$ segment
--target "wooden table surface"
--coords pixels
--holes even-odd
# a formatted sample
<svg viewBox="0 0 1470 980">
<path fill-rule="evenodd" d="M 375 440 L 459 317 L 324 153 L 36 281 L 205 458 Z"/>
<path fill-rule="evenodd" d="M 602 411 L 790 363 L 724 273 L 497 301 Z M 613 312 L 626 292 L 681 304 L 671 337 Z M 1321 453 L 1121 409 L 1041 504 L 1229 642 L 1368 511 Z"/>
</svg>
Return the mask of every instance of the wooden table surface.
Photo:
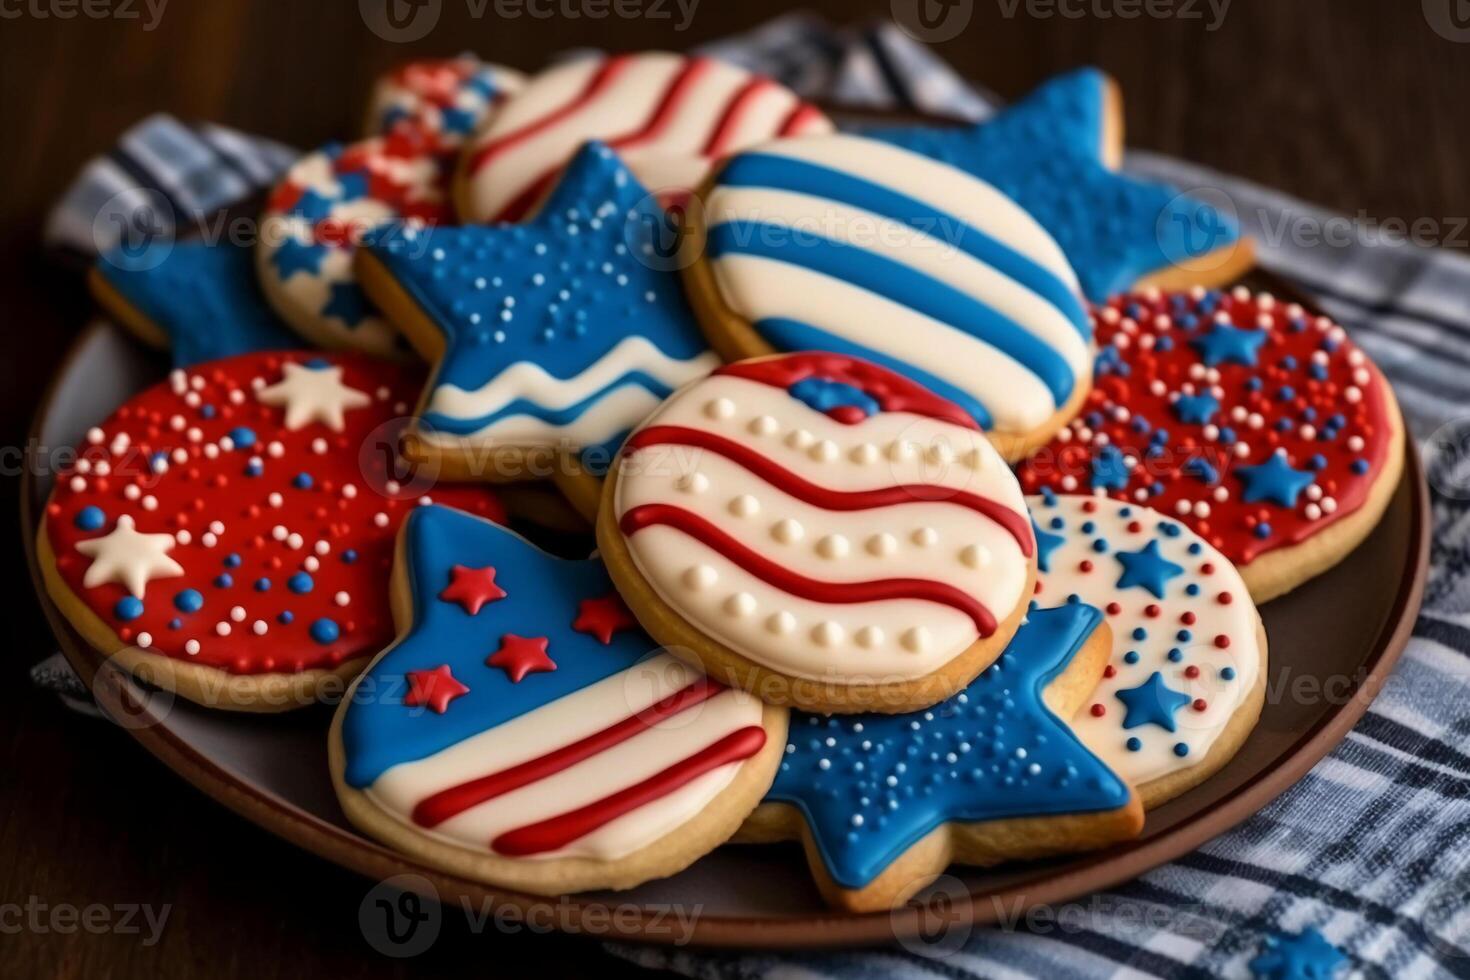
<svg viewBox="0 0 1470 980">
<path fill-rule="evenodd" d="M 429 952 L 408 961 L 383 958 L 363 939 L 357 912 L 370 883 L 294 849 L 190 789 L 113 726 L 73 715 L 29 686 L 26 669 L 53 647 L 24 575 L 18 538 L 6 552 L 13 567 L 9 654 L 0 685 L 0 935 L 6 976 L 339 977 L 465 972 L 504 977 L 532 971 L 640 975 L 589 942 L 537 935 L 480 935 L 454 914 Z M 1464 248 L 1470 130 L 1463 118 L 1470 85 L 1470 32 L 1461 0 L 1106 0 L 956 0 L 969 25 L 937 50 L 1002 96 L 1015 97 L 1053 72 L 1091 62 L 1113 73 L 1125 92 L 1129 144 L 1191 158 L 1369 220 L 1415 222 L 1451 247 Z M 0 0 L 0 106 L 8 141 L 0 185 L 0 315 L 16 347 L 0 368 L 1 447 L 20 447 L 40 392 L 90 308 L 79 281 L 47 265 L 38 248 L 42 217 L 83 162 L 144 115 L 158 110 L 227 124 L 303 146 L 354 134 L 374 75 L 406 57 L 474 51 L 491 60 L 533 70 L 551 53 L 575 46 L 680 49 L 752 26 L 782 9 L 778 2 L 703 0 L 682 32 L 675 19 L 505 18 L 475 0 L 444 0 L 437 28 L 415 43 L 390 43 L 369 32 L 354 0 L 171 0 L 156 19 L 142 0 Z M 169 910 L 161 934 L 85 927 L 81 909 L 130 905 Z M 890 3 L 826 0 L 811 7 L 838 22 L 890 15 Z M 16 514 L 16 480 L 4 480 L 0 511 Z M 6 477 L 17 470 L 13 448 L 5 448 Z M 557 0 L 585 11 L 589 0 Z"/>
</svg>

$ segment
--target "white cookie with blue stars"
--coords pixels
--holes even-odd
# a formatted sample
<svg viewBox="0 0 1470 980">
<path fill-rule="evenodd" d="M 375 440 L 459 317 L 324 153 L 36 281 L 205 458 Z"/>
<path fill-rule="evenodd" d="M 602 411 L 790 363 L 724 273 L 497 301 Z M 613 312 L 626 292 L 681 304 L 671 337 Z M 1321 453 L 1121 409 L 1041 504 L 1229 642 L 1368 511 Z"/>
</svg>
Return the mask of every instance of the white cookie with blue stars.
<svg viewBox="0 0 1470 980">
<path fill-rule="evenodd" d="M 1045 608 L 1080 602 L 1102 610 L 1112 631 L 1112 655 L 1100 684 L 1071 720 L 1071 728 L 1096 755 L 1137 788 L 1147 808 L 1155 807 L 1204 781 L 1226 764 L 1253 730 L 1264 704 L 1268 645 L 1261 619 L 1240 574 L 1227 558 L 1180 522 L 1147 507 L 1098 496 L 1061 496 L 1049 493 L 1027 498 L 1036 528 L 1039 567 L 1036 605 Z"/>
</svg>

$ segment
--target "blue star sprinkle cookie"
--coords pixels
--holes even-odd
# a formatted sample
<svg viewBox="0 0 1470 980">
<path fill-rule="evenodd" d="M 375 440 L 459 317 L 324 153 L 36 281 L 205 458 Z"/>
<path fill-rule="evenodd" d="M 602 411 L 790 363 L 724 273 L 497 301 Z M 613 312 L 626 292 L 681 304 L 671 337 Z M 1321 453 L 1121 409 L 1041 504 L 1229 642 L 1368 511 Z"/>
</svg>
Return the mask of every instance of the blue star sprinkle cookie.
<svg viewBox="0 0 1470 980">
<path fill-rule="evenodd" d="M 301 340 L 279 319 L 260 292 L 249 249 L 234 245 L 179 241 L 159 263 L 136 263 L 119 256 L 101 257 L 94 266 L 87 281 L 95 300 L 115 319 L 150 345 L 168 347 L 175 367 L 189 367 L 199 363 L 259 351 L 299 348 Z"/>
<path fill-rule="evenodd" d="M 919 127 L 874 130 L 868 135 L 959 167 L 995 186 L 1027 210 L 1058 242 L 1074 269 L 1088 298 L 1096 302 L 1144 282 L 1168 287 L 1198 283 L 1217 284 L 1232 281 L 1249 268 L 1252 253 L 1235 220 L 1211 204 L 1167 186 L 1126 176 L 1112 169 L 1118 153 L 1114 133 L 1120 132 L 1110 78 L 1095 69 L 1083 69 L 1056 77 L 992 119 L 963 129 Z"/>
<path fill-rule="evenodd" d="M 1283 933 L 1267 936 L 1264 941 L 1265 950 L 1250 962 L 1249 966 L 1253 974 L 1261 980 L 1332 980 L 1349 961 L 1347 955 L 1331 945 L 1316 929 L 1309 928 L 1296 935 Z"/>
<path fill-rule="evenodd" d="M 526 224 L 422 229 L 401 225 L 372 237 L 359 262 L 359 279 L 421 354 L 438 365 L 404 449 L 413 457 L 437 461 L 458 478 L 508 480 L 553 475 L 583 513 L 595 514 L 599 479 L 626 434 L 677 387 L 706 374 L 718 364 L 696 325 L 671 262 L 668 217 L 607 146 L 591 142 L 580 151 L 537 216 Z"/>
<path fill-rule="evenodd" d="M 1184 524 L 1147 507 L 1091 495 L 1060 496 L 1048 491 L 1027 500 L 1039 537 L 1047 534 L 1046 561 L 1040 565 L 1034 602 L 1045 608 L 1082 603 L 1102 610 L 1111 629 L 1112 651 L 1101 681 L 1071 719 L 1071 728 L 1088 748 L 1138 790 L 1146 808 L 1152 808 L 1205 780 L 1228 761 L 1252 730 L 1264 703 L 1267 648 L 1261 620 L 1240 576 L 1225 557 Z"/>
<path fill-rule="evenodd" d="M 999 660 L 960 693 L 920 713 L 831 716 L 794 712 L 784 758 L 770 792 L 742 830 L 742 839 L 767 840 L 804 838 L 813 874 L 829 903 L 855 911 L 881 910 L 903 902 L 953 862 L 983 865 L 1098 847 L 1136 835 L 1142 828 L 1142 808 L 1129 786 L 1080 742 L 1063 720 L 1086 695 L 1105 657 L 1107 631 L 1099 611 L 1082 603 L 1033 612 Z"/>
<path fill-rule="evenodd" d="M 644 880 L 676 872 L 729 837 L 769 785 L 786 733 L 787 712 L 720 684 L 663 652 L 643 633 L 616 595 L 601 560 L 559 560 L 500 526 L 459 511 L 429 504 L 406 519 L 394 574 L 400 638 L 376 659 L 340 705 L 330 735 L 330 763 L 335 786 L 348 817 L 365 831 L 446 871 L 541 894 L 632 886 Z"/>
</svg>

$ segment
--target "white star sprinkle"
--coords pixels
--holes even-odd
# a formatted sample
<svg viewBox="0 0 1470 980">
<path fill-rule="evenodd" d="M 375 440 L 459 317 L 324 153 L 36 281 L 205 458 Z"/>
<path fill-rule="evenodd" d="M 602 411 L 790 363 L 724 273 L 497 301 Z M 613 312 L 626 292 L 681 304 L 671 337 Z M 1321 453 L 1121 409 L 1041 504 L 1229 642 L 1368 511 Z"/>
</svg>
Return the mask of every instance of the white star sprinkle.
<svg viewBox="0 0 1470 980">
<path fill-rule="evenodd" d="M 265 405 L 286 407 L 285 427 L 293 432 L 313 422 L 322 422 L 334 431 L 341 432 L 345 426 L 345 410 L 368 406 L 372 400 L 367 394 L 342 383 L 343 368 L 339 366 L 313 368 L 294 363 L 285 363 L 283 380 L 257 391 L 257 399 Z"/>
<path fill-rule="evenodd" d="M 182 576 L 185 570 L 166 554 L 175 544 L 175 537 L 169 533 L 145 534 L 135 531 L 133 518 L 127 515 L 118 517 L 115 529 L 106 536 L 77 542 L 77 551 L 93 559 L 84 576 L 83 585 L 89 588 L 111 582 L 123 584 L 133 596 L 143 599 L 147 583 L 152 579 Z"/>
</svg>

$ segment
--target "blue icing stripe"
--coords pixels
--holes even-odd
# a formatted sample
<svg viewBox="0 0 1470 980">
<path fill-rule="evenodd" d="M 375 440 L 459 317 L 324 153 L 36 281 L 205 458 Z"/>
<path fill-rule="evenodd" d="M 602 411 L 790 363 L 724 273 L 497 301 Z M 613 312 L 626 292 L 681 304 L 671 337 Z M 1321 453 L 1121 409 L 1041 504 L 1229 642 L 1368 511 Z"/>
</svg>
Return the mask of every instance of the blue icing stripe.
<svg viewBox="0 0 1470 980">
<path fill-rule="evenodd" d="M 724 221 L 708 229 L 708 255 L 713 259 L 732 254 L 749 255 L 783 262 L 848 282 L 954 328 L 999 350 L 1031 372 L 1048 388 L 1057 406 L 1067 402 L 1076 379 L 1066 361 L 1056 350 L 984 303 L 959 290 L 895 260 L 852 244 L 811 234 L 794 243 L 788 229 L 756 222 Z"/>
<path fill-rule="evenodd" d="M 353 787 L 366 788 L 391 766 L 422 759 L 632 667 L 656 648 L 655 643 L 639 630 L 619 630 L 606 646 L 590 633 L 572 629 L 581 600 L 605 597 L 614 590 L 603 564 L 599 559 L 567 560 L 548 555 L 507 529 L 452 509 L 432 505 L 416 508 L 406 519 L 404 531 L 413 611 L 412 628 L 368 669 L 346 711 L 342 725 L 346 782 Z M 515 684 L 506 671 L 485 663 L 504 635 L 545 636 L 555 671 L 536 673 Z M 438 598 L 449 584 L 454 565 L 496 568 L 495 582 L 507 595 L 484 605 L 471 617 L 463 604 Z M 409 672 L 432 671 L 447 665 L 454 679 L 469 689 L 441 713 L 405 704 Z"/>
<path fill-rule="evenodd" d="M 496 411 L 476 418 L 460 419 L 434 412 L 427 412 L 421 419 L 423 426 L 430 430 L 462 435 L 472 433 L 501 419 L 516 416 L 529 416 L 556 425 L 564 425 L 573 422 L 599 401 L 615 390 L 631 385 L 643 387 L 661 401 L 666 398 L 675 390 L 643 371 L 634 371 L 627 374 L 574 405 L 553 409 L 524 398 L 517 399 Z"/>
<path fill-rule="evenodd" d="M 1078 296 L 1068 284 L 1026 256 L 952 214 L 938 210 L 924 202 L 859 177 L 813 163 L 752 152 L 735 157 L 720 173 L 719 185 L 737 187 L 768 187 L 827 199 L 873 213 L 941 238 L 945 245 L 955 247 L 1033 291 L 1059 310 L 1072 324 L 1082 338 L 1090 341 L 1092 334 L 1089 318 Z"/>
<path fill-rule="evenodd" d="M 766 801 L 792 805 L 802 814 L 829 874 L 842 887 L 856 889 L 867 885 L 921 838 L 943 823 L 1100 812 L 1125 806 L 1131 790 L 1084 746 L 1042 702 L 1043 689 L 1061 673 L 1103 618 L 1096 608 L 1079 603 L 1032 612 L 1000 658 L 961 693 L 923 712 L 895 715 L 870 714 L 827 717 L 797 711 L 792 714 L 788 749 Z"/>
<path fill-rule="evenodd" d="M 1134 178 L 1109 169 L 1101 160 L 1107 78 L 1095 69 L 1084 69 L 1056 77 L 990 120 L 964 128 L 908 127 L 869 130 L 865 135 L 946 162 L 992 184 L 1030 213 L 1062 247 L 1088 298 L 1097 302 L 1131 287 L 1146 275 L 1237 243 L 1242 235 L 1237 220 L 1202 200 L 1183 194 L 1166 185 Z"/>
<path fill-rule="evenodd" d="M 877 400 L 862 390 L 852 385 L 824 378 L 813 376 L 797 382 L 788 388 L 788 393 L 815 410 L 824 413 L 838 407 L 851 407 L 859 409 L 866 418 L 880 413 L 881 407 Z"/>
<path fill-rule="evenodd" d="M 593 142 L 578 152 L 534 220 L 517 225 L 414 228 L 396 225 L 370 233 L 365 244 L 446 340 L 434 383 L 476 393 L 516 365 L 534 364 L 558 381 L 572 382 L 599 366 L 618 345 L 634 337 L 645 338 L 660 355 L 623 364 L 623 374 L 661 378 L 656 395 L 689 380 L 687 368 L 676 370 L 667 360 L 684 362 L 705 354 L 708 348 L 686 299 L 678 273 L 674 230 L 662 208 L 604 145 Z M 551 419 L 567 400 L 565 385 L 559 397 L 542 405 L 493 403 L 475 419 L 456 419 L 456 427 L 479 428 L 495 414 L 537 407 L 537 417 Z M 576 408 L 559 415 L 569 422 L 599 403 L 580 392 Z M 450 422 L 440 414 L 431 423 L 444 429 Z"/>
<path fill-rule="evenodd" d="M 802 322 L 783 318 L 767 318 L 754 323 L 755 330 L 776 348 L 788 351 L 821 350 L 858 357 L 894 371 L 918 383 L 959 406 L 983 428 L 992 428 L 992 418 L 986 407 L 972 395 L 936 376 L 881 352 Z"/>
<path fill-rule="evenodd" d="M 268 304 L 259 286 L 252 248 L 237 245 L 176 242 L 159 264 L 144 267 L 118 251 L 98 260 L 93 269 L 131 307 L 167 335 L 174 366 L 183 367 L 249 352 L 297 348 L 301 343 Z"/>
</svg>

